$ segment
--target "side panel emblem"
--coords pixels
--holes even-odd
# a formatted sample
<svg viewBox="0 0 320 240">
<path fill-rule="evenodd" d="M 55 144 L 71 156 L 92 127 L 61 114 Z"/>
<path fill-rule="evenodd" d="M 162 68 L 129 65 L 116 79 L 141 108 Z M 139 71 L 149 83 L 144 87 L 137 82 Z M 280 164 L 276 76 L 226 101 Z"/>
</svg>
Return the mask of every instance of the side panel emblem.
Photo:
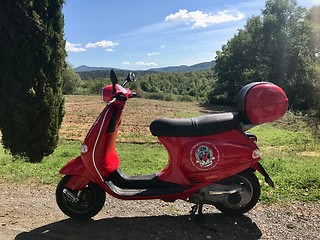
<svg viewBox="0 0 320 240">
<path fill-rule="evenodd" d="M 204 170 L 209 170 L 213 168 L 217 163 L 219 160 L 219 153 L 216 147 L 210 143 L 202 142 L 203 143 L 196 144 L 192 149 L 190 155 L 190 159 L 192 163 L 197 169 Z"/>
</svg>

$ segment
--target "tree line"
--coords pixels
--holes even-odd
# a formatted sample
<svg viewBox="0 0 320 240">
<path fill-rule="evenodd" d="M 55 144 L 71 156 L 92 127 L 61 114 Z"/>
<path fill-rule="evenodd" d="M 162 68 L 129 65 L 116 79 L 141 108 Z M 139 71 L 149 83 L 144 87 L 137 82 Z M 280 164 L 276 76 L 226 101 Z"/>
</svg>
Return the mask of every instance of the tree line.
<svg viewBox="0 0 320 240">
<path fill-rule="evenodd" d="M 133 84 L 131 88 L 138 93 L 138 96 L 144 98 L 150 98 L 162 100 L 167 100 L 194 101 L 192 100 L 206 101 L 207 96 L 212 89 L 215 79 L 213 70 L 202 70 L 204 71 L 182 72 L 171 72 L 165 73 L 146 71 L 139 71 L 135 72 L 138 80 Z M 110 83 L 109 74 L 109 70 L 100 70 L 76 73 L 69 67 L 64 73 L 64 79 L 63 92 L 66 94 L 99 94 L 102 87 Z M 128 71 L 120 70 L 115 70 L 119 79 L 124 79 L 128 73 Z"/>
</svg>

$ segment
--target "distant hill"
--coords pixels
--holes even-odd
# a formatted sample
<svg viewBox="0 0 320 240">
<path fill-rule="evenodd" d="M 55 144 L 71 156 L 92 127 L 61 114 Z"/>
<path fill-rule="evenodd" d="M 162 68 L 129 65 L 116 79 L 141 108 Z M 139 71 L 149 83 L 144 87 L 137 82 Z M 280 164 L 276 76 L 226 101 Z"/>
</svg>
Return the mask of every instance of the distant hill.
<svg viewBox="0 0 320 240">
<path fill-rule="evenodd" d="M 75 72 L 79 72 L 94 71 L 104 70 L 108 71 L 112 69 L 113 68 L 105 67 L 92 67 L 84 65 L 80 65 L 82 66 L 79 66 L 75 68 L 74 69 Z"/>
<path fill-rule="evenodd" d="M 177 66 L 172 66 L 160 68 L 153 68 L 145 71 L 152 72 L 188 72 L 204 70 L 210 69 L 215 65 L 215 61 L 211 61 L 209 62 L 205 62 L 189 66 L 185 65 Z M 74 67 L 75 72 L 81 72 L 100 71 L 109 71 L 113 68 L 107 67 L 92 67 L 84 65 L 82 65 L 75 68 Z M 118 70 L 128 71 L 130 70 L 120 69 Z"/>
<path fill-rule="evenodd" d="M 215 65 L 215 61 L 211 61 L 209 62 L 205 62 L 189 66 L 185 65 L 177 66 L 173 66 L 161 68 L 155 68 L 149 69 L 149 71 L 162 72 L 188 72 L 204 70 L 210 69 Z"/>
</svg>

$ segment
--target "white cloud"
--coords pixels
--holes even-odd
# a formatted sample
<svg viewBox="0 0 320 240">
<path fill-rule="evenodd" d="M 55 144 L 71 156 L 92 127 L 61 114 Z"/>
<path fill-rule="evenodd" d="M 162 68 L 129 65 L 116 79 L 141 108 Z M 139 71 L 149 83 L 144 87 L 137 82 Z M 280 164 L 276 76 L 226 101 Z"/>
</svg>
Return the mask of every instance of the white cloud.
<svg viewBox="0 0 320 240">
<path fill-rule="evenodd" d="M 164 48 L 168 45 L 164 44 L 160 46 L 160 48 Z"/>
<path fill-rule="evenodd" d="M 86 49 L 81 47 L 81 44 L 76 43 L 76 44 L 71 43 L 67 41 L 65 47 L 66 47 L 66 51 L 69 52 L 82 52 L 86 51 Z"/>
<path fill-rule="evenodd" d="M 76 44 L 68 42 L 66 42 L 66 51 L 71 52 L 83 52 L 88 50 L 86 48 L 98 48 L 98 47 L 102 48 L 106 48 L 106 51 L 111 52 L 113 52 L 115 47 L 118 45 L 119 45 L 119 43 L 110 41 L 102 40 L 103 41 L 92 43 L 87 43 L 85 46 L 85 48 L 81 46 L 81 44 L 77 43 Z"/>
<path fill-rule="evenodd" d="M 148 56 L 157 56 L 161 54 L 157 52 L 153 52 L 151 53 L 147 53 Z"/>
<path fill-rule="evenodd" d="M 129 61 L 125 61 L 121 64 L 126 65 L 130 65 L 130 62 Z"/>
<path fill-rule="evenodd" d="M 146 63 L 145 65 L 150 66 L 157 66 L 158 64 L 154 62 L 148 62 L 150 63 Z"/>
<path fill-rule="evenodd" d="M 86 48 L 95 48 L 99 47 L 104 48 L 113 48 L 120 44 L 118 42 L 114 42 L 107 40 L 103 40 L 99 42 L 91 43 L 91 42 L 86 44 Z"/>
<path fill-rule="evenodd" d="M 245 16 L 244 14 L 236 10 L 227 10 L 221 11 L 216 14 L 212 14 L 211 12 L 207 13 L 197 10 L 198 11 L 189 12 L 189 11 L 185 9 L 181 9 L 177 12 L 173 14 L 168 15 L 165 19 L 166 22 L 171 21 L 177 21 L 184 22 L 187 24 L 192 24 L 192 28 L 205 28 L 209 26 L 209 25 L 221 23 L 225 22 L 236 21 L 243 19 Z"/>
<path fill-rule="evenodd" d="M 139 66 L 157 66 L 157 63 L 153 62 L 145 63 L 147 62 L 140 61 L 135 63 L 135 64 Z"/>
</svg>

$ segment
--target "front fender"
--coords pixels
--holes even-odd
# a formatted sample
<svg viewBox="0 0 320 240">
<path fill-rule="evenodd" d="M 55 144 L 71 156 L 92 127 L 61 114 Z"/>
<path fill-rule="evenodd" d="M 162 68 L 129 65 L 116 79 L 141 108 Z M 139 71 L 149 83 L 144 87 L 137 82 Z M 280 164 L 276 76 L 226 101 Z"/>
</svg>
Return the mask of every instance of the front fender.
<svg viewBox="0 0 320 240">
<path fill-rule="evenodd" d="M 67 187 L 74 190 L 80 190 L 84 188 L 89 182 L 96 182 L 83 163 L 81 156 L 79 156 L 69 161 L 64 167 L 63 166 L 59 172 L 61 174 L 68 175 L 72 175 L 72 176 L 68 181 L 66 184 L 66 188 Z"/>
</svg>

